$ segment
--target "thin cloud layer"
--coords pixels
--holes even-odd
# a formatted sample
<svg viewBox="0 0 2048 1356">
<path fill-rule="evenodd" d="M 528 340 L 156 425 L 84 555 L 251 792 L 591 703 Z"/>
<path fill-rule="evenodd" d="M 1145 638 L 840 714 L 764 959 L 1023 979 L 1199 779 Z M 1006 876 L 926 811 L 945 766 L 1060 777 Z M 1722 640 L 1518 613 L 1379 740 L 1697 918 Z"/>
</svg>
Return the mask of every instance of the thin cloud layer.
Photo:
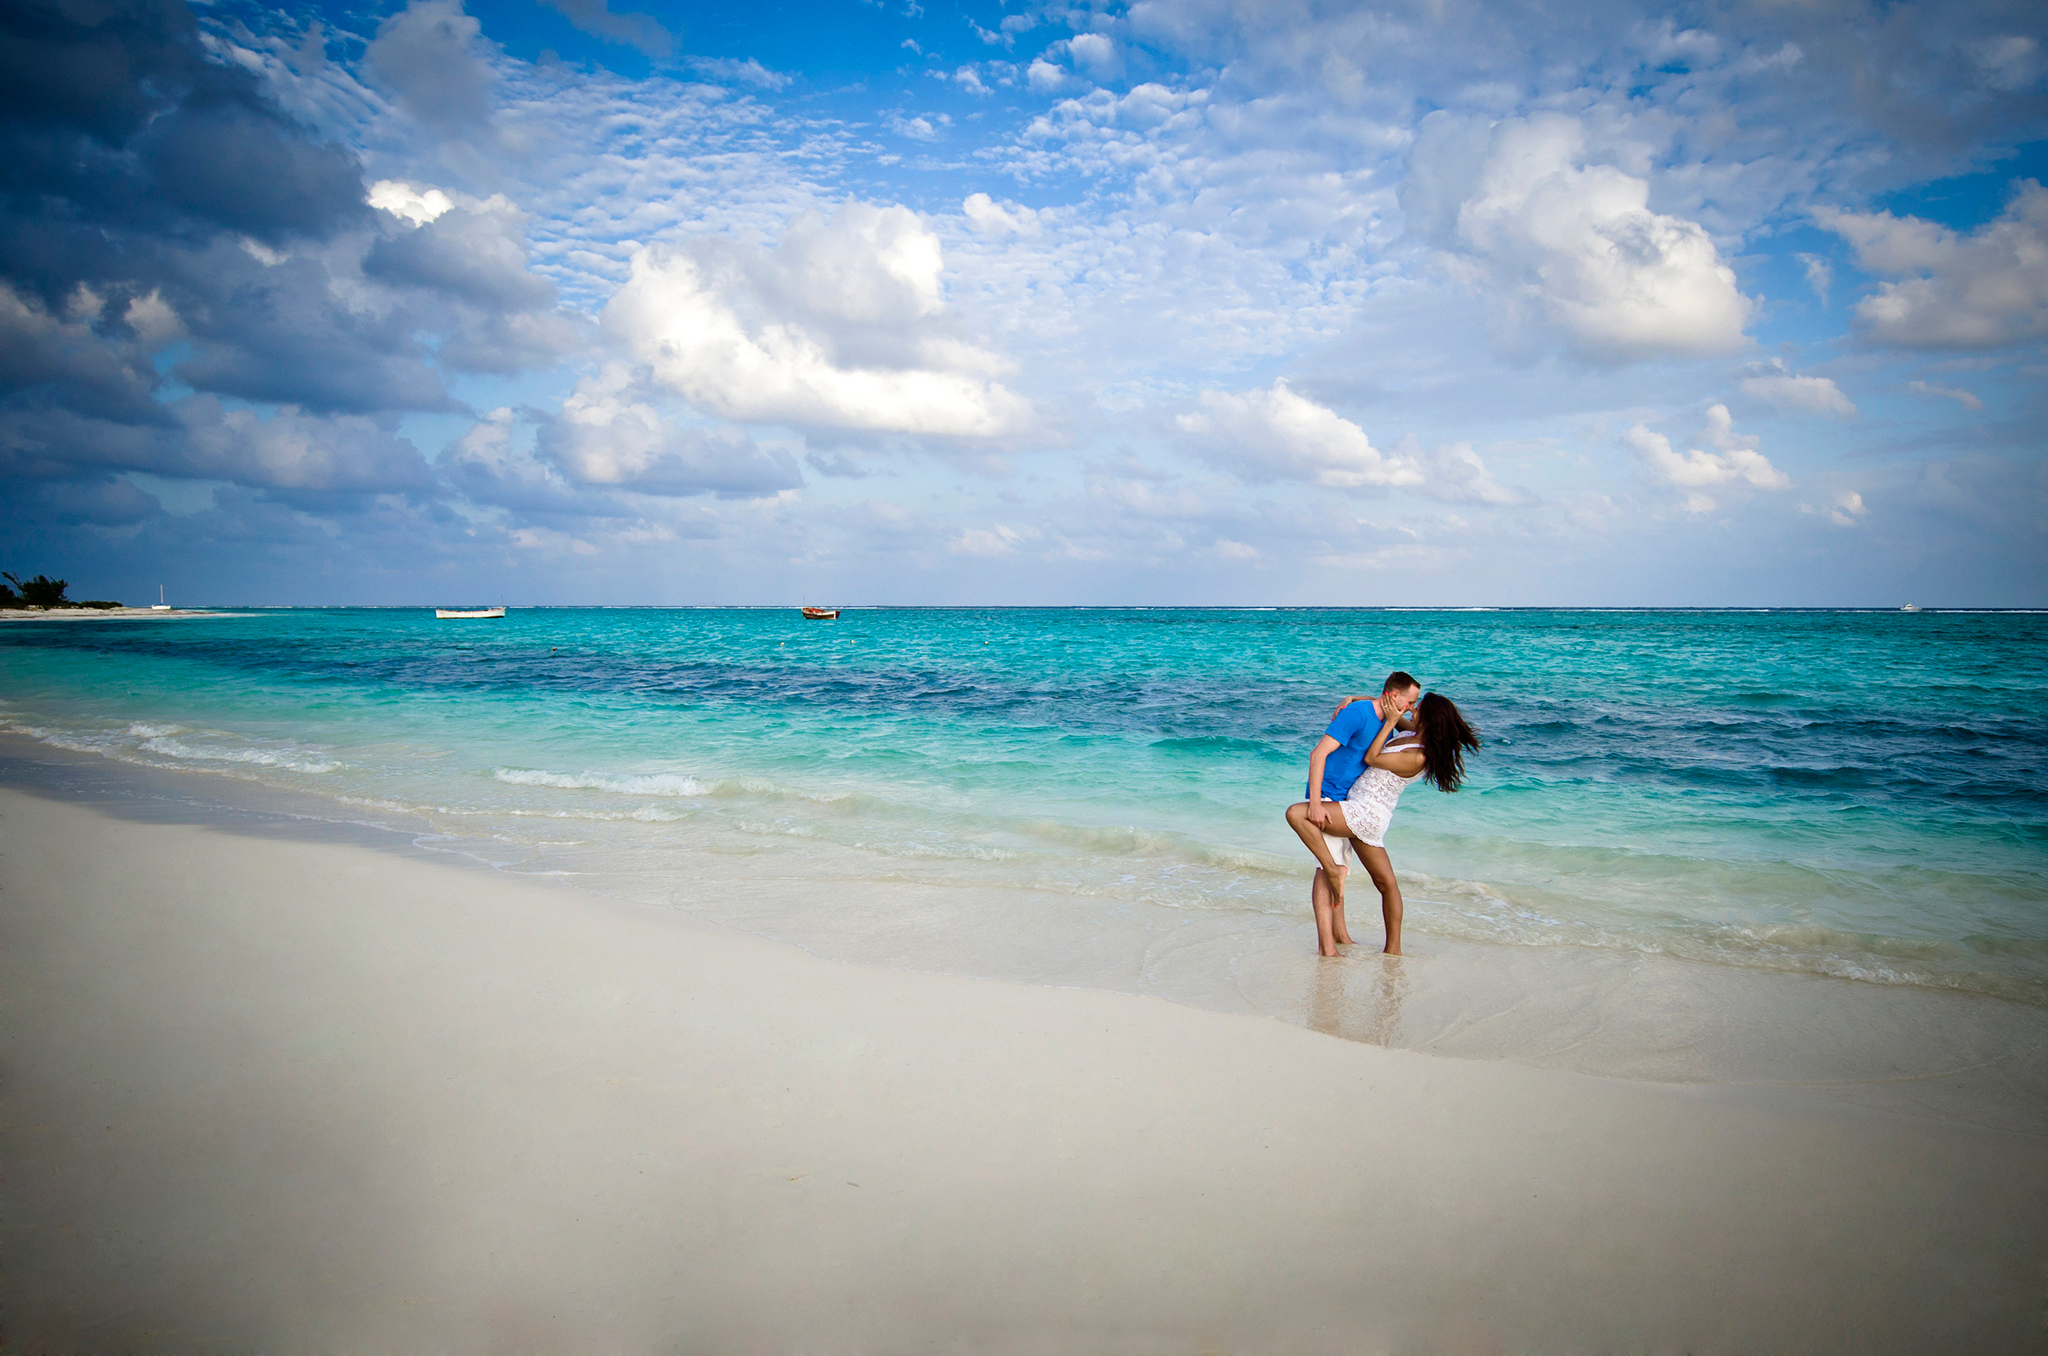
<svg viewBox="0 0 2048 1356">
<path fill-rule="evenodd" d="M 1741 391 L 1779 408 L 1824 415 L 1853 416 L 1857 409 L 1831 377 L 1795 373 L 1788 371 L 1781 359 L 1774 359 L 1740 380 Z"/>
</svg>

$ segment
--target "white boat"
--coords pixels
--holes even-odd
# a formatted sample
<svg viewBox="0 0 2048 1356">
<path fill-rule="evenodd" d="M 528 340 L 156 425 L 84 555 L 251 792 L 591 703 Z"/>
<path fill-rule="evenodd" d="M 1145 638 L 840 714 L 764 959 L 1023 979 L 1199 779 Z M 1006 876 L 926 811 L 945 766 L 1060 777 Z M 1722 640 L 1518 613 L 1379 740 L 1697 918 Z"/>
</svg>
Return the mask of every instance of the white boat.
<svg viewBox="0 0 2048 1356">
<path fill-rule="evenodd" d="M 1908 603 L 1898 610 L 1905 612 L 1914 613 L 1922 611 L 1920 607 L 1912 603 Z"/>
<path fill-rule="evenodd" d="M 440 619 L 476 619 L 501 618 L 505 616 L 506 610 L 503 606 L 493 608 L 477 609 L 436 609 L 436 617 Z"/>
<path fill-rule="evenodd" d="M 163 601 L 164 597 L 163 587 L 160 583 L 160 602 L 156 605 L 152 605 L 150 610 L 157 611 L 166 611 L 173 610 L 167 603 Z"/>
</svg>

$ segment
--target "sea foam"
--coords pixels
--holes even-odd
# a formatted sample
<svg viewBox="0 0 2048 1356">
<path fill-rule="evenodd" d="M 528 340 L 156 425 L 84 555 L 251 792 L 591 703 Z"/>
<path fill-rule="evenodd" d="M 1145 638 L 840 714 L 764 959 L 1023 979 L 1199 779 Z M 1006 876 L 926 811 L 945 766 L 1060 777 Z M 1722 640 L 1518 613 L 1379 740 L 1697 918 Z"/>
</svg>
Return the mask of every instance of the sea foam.
<svg viewBox="0 0 2048 1356">
<path fill-rule="evenodd" d="M 561 773 L 543 770 L 498 767 L 493 774 L 496 780 L 511 785 L 576 790 L 594 790 L 623 795 L 695 798 L 710 795 L 713 788 L 693 777 L 674 773 L 640 774 Z"/>
</svg>

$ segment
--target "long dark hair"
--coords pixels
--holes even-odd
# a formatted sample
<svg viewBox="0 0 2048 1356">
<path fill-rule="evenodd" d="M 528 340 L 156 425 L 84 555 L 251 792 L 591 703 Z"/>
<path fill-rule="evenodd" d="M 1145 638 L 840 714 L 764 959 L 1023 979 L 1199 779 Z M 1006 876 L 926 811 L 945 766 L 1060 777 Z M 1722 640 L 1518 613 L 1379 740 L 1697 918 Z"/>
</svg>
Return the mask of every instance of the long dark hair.
<svg viewBox="0 0 2048 1356">
<path fill-rule="evenodd" d="M 1442 792 L 1457 792 L 1465 774 L 1463 752 L 1480 748 L 1481 742 L 1477 734 L 1464 719 L 1454 703 L 1438 693 L 1432 692 L 1423 697 L 1417 708 L 1416 722 L 1426 761 L 1425 774 Z"/>
</svg>

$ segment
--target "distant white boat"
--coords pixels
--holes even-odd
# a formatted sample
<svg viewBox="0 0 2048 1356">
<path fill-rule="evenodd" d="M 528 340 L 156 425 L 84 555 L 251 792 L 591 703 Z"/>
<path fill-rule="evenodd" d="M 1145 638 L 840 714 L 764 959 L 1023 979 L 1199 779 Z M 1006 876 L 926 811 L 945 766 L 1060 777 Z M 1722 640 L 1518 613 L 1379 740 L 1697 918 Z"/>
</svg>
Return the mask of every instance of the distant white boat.
<svg viewBox="0 0 2048 1356">
<path fill-rule="evenodd" d="M 1909 603 L 1898 609 L 1903 612 L 1914 613 L 1922 611 L 1920 607 L 1912 603 Z"/>
<path fill-rule="evenodd" d="M 174 610 L 164 600 L 164 592 L 163 587 L 160 583 L 160 602 L 156 605 L 151 605 L 151 610 L 160 611 Z"/>
<path fill-rule="evenodd" d="M 494 608 L 476 609 L 436 609 L 436 617 L 442 619 L 474 619 L 503 618 L 507 612 L 504 606 Z"/>
</svg>

